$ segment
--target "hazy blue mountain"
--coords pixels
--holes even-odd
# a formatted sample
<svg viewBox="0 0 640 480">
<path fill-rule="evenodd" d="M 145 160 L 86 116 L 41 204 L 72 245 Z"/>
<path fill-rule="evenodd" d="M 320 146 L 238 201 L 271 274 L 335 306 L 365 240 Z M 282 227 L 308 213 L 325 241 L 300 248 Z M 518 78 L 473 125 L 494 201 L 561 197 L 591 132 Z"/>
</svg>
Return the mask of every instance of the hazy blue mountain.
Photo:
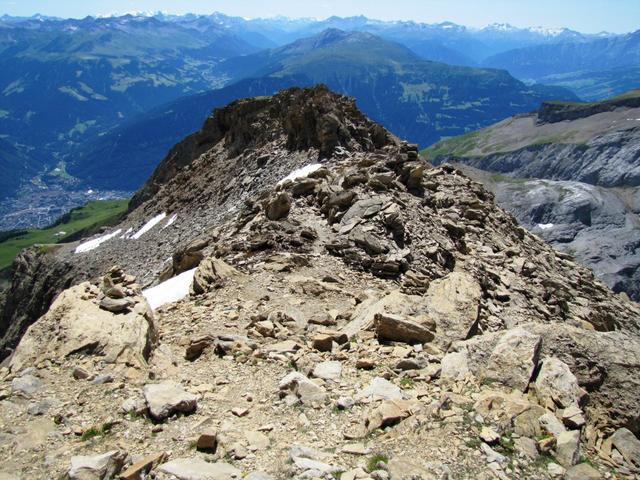
<svg viewBox="0 0 640 480">
<path fill-rule="evenodd" d="M 69 146 L 95 136 L 124 120 L 179 97 L 223 85 L 225 81 L 214 74 L 213 67 L 224 58 L 254 52 L 256 48 L 224 29 L 211 24 L 198 30 L 172 22 L 164 22 L 155 18 L 126 16 L 116 18 L 69 20 L 24 19 L 20 21 L 0 20 L 0 130 L 8 143 L 25 145 L 45 153 L 42 157 L 48 165 L 55 165 Z"/>
<path fill-rule="evenodd" d="M 266 77 L 262 79 L 251 79 L 242 81 L 224 88 L 185 97 L 155 109 L 128 122 L 82 145 L 73 155 L 74 161 L 68 170 L 76 177 L 84 179 L 85 183 L 95 188 L 108 189 L 114 188 L 133 191 L 141 186 L 170 148 L 181 139 L 199 129 L 204 121 L 214 108 L 223 106 L 239 98 L 250 96 L 270 95 L 284 88 L 298 85 L 303 86 L 310 84 L 306 78 L 278 78 Z"/>
<path fill-rule="evenodd" d="M 251 44 L 264 48 L 269 48 L 286 45 L 302 38 L 307 38 L 328 29 L 336 29 L 371 33 L 386 39 L 402 43 L 426 59 L 474 66 L 491 55 L 519 48 L 545 44 L 555 44 L 569 41 L 586 40 L 599 37 L 563 28 L 544 28 L 540 27 L 520 28 L 505 24 L 494 24 L 481 29 L 472 29 L 450 22 L 430 24 L 411 21 L 382 21 L 368 18 L 364 16 L 344 17 L 333 16 L 323 20 L 280 17 L 261 19 L 246 19 L 215 13 L 209 16 L 199 15 L 169 16 L 158 14 L 155 18 L 190 26 L 214 24 L 219 28 L 224 28 Z"/>
<path fill-rule="evenodd" d="M 211 92 L 178 100 L 109 133 L 82 147 L 69 171 L 95 187 L 125 189 L 138 187 L 166 152 L 176 141 L 197 128 L 212 109 L 242 97 L 271 94 L 285 87 L 324 83 L 334 90 L 354 97 L 363 111 L 401 137 L 425 146 L 441 138 L 458 134 L 490 124 L 516 113 L 534 110 L 545 99 L 577 99 L 570 91 L 553 87 L 527 86 L 504 71 L 458 67 L 424 60 L 406 47 L 366 33 L 350 33 L 332 29 L 310 38 L 299 40 L 286 46 L 222 62 L 220 67 L 225 75 L 245 78 L 230 86 Z"/>
<path fill-rule="evenodd" d="M 617 68 L 601 71 L 581 71 L 551 75 L 539 79 L 539 83 L 565 87 L 575 92 L 582 99 L 586 101 L 597 101 L 621 94 L 631 89 L 637 88 L 640 84 L 640 64 L 634 66 Z"/>
<path fill-rule="evenodd" d="M 441 40 L 435 39 L 427 40 L 405 41 L 404 44 L 423 59 L 445 63 L 452 65 L 472 66 L 476 66 L 477 62 L 470 57 L 453 48 L 447 47 Z"/>
<path fill-rule="evenodd" d="M 583 98 L 594 100 L 621 93 L 640 85 L 640 30 L 630 34 L 604 38 L 566 42 L 550 45 L 539 45 L 500 53 L 485 60 L 483 66 L 505 69 L 518 78 L 548 84 L 559 84 L 570 88 Z M 600 89 L 601 84 L 606 84 Z"/>
<path fill-rule="evenodd" d="M 0 199 L 7 196 L 12 195 L 17 191 L 20 185 L 17 179 L 24 178 L 28 178 L 36 174 L 39 168 L 38 162 L 26 152 L 0 137 Z"/>
</svg>

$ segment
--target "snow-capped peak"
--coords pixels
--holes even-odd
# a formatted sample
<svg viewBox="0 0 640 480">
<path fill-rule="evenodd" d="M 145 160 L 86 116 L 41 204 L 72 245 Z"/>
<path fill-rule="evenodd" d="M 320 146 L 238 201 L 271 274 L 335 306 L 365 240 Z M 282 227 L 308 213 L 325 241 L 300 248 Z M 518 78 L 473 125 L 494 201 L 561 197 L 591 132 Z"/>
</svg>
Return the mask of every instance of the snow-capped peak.
<svg viewBox="0 0 640 480">
<path fill-rule="evenodd" d="M 505 32 L 514 31 L 518 30 L 518 28 L 508 23 L 494 23 L 489 25 L 484 29 L 489 30 L 500 31 Z"/>
<path fill-rule="evenodd" d="M 140 17 L 149 18 L 168 15 L 168 13 L 164 11 L 145 11 L 135 10 L 137 11 L 118 12 L 114 12 L 106 14 L 101 14 L 97 15 L 97 18 L 113 18 L 127 16 Z"/>
<path fill-rule="evenodd" d="M 529 27 L 527 30 L 531 32 L 550 37 L 558 36 L 568 31 L 566 28 L 560 27 L 547 27 L 538 26 L 534 27 Z"/>
</svg>

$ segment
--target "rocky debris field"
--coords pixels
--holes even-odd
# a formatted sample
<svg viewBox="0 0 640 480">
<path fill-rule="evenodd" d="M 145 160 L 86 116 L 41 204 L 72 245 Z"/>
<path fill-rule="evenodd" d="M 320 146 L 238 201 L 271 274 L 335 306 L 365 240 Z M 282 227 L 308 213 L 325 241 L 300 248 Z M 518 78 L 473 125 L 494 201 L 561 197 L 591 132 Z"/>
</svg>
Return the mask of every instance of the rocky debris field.
<svg viewBox="0 0 640 480">
<path fill-rule="evenodd" d="M 422 329 L 406 329 L 407 295 L 391 290 L 386 282 L 367 273 L 349 271 L 336 257 L 309 257 L 306 267 L 297 255 L 268 256 L 241 275 L 218 279 L 218 288 L 209 293 L 160 308 L 153 321 L 158 333 L 147 365 L 136 364 L 132 356 L 109 357 L 109 352 L 122 349 L 122 337 L 115 333 L 105 339 L 100 331 L 86 332 L 83 343 L 101 348 L 74 348 L 62 356 L 58 345 L 40 339 L 38 321 L 25 336 L 10 367 L 2 371 L 0 422 L 3 461 L 0 478 L 253 479 L 326 478 L 390 479 L 473 478 L 635 478 L 640 443 L 627 428 L 614 429 L 608 438 L 586 419 L 585 393 L 567 364 L 555 357 L 541 356 L 542 337 L 519 327 L 499 335 L 488 362 L 480 365 L 460 349 L 448 354 L 432 342 L 422 342 Z M 100 285 L 86 285 L 66 291 L 53 308 L 75 311 L 98 303 Z M 373 320 L 372 328 L 348 337 L 343 331 L 361 316 Z M 40 351 L 36 362 L 24 364 L 23 348 L 29 350 L 36 341 Z M 115 321 L 123 321 L 131 314 L 101 311 Z M 144 358 L 144 347 L 138 342 L 129 348 Z M 534 380 L 531 373 L 540 363 L 542 367 Z M 432 323 L 422 327 L 434 335 Z M 71 321 L 82 327 L 82 317 Z"/>
<path fill-rule="evenodd" d="M 321 88 L 283 92 L 272 99 L 239 104 L 246 125 L 282 117 L 282 104 L 293 105 L 310 128 L 301 138 L 286 129 L 242 137 L 234 109 L 218 115 L 218 125 L 227 125 L 214 144 L 167 179 L 159 174 L 142 202 L 120 228 L 162 212 L 185 223 L 168 233 L 151 226 L 147 242 L 121 256 L 121 267 L 104 266 L 104 275 L 63 290 L 47 313 L 30 326 L 0 371 L 0 478 L 141 479 L 415 479 L 640 478 L 640 307 L 602 285 L 589 271 L 519 226 L 513 217 L 494 205 L 492 194 L 450 166 L 433 168 L 418 160 L 417 147 L 392 138 L 354 114 L 340 117 L 319 109 L 335 96 Z M 138 278 L 138 269 L 164 234 L 161 249 L 174 248 L 169 261 L 153 275 L 177 289 L 186 286 L 175 279 L 188 278 L 186 288 L 164 305 L 154 296 L 155 312 L 146 303 L 149 272 Z M 248 185 L 240 206 L 229 214 L 221 178 Z M 243 169 L 245 176 L 232 177 L 216 169 L 223 152 L 235 152 L 235 160 L 224 163 Z M 96 266 L 130 243 L 117 240 L 96 248 Z M 254 167 L 279 180 L 253 187 L 246 174 Z M 188 238 L 179 235 L 208 216 L 217 220 Z M 263 135 L 259 145 L 242 143 Z"/>
</svg>

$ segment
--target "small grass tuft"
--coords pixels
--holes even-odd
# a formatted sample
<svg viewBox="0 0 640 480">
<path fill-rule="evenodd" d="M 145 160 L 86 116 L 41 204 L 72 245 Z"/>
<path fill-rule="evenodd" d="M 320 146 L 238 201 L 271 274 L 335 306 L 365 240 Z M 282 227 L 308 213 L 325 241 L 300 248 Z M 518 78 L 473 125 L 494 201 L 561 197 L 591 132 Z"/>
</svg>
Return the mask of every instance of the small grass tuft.
<svg viewBox="0 0 640 480">
<path fill-rule="evenodd" d="M 597 469 L 597 466 L 587 457 L 586 456 L 582 456 L 580 459 L 579 463 L 584 463 L 595 469 Z"/>
<path fill-rule="evenodd" d="M 110 433 L 112 428 L 114 424 L 110 422 L 106 422 L 100 426 L 94 426 L 84 431 L 80 437 L 81 441 L 87 441 L 93 438 L 97 437 L 104 436 Z"/>
<path fill-rule="evenodd" d="M 389 458 L 387 455 L 380 453 L 376 453 L 370 457 L 367 463 L 367 471 L 370 472 L 378 469 L 378 464 L 382 462 L 385 464 L 389 462 Z"/>
<path fill-rule="evenodd" d="M 465 442 L 465 444 L 468 448 L 475 449 L 479 448 L 482 443 L 483 442 L 479 439 L 477 438 L 473 438 Z"/>
<path fill-rule="evenodd" d="M 512 432 L 508 432 L 499 439 L 500 446 L 503 452 L 508 455 L 511 456 L 515 454 L 515 445 L 514 441 L 512 437 Z"/>
<path fill-rule="evenodd" d="M 534 466 L 539 469 L 546 469 L 550 463 L 558 463 L 554 456 L 548 453 L 541 453 L 538 457 L 534 462 Z"/>
<path fill-rule="evenodd" d="M 415 382 L 413 378 L 409 377 L 403 377 L 400 381 L 400 385 L 405 388 L 412 388 L 415 386 Z"/>
</svg>

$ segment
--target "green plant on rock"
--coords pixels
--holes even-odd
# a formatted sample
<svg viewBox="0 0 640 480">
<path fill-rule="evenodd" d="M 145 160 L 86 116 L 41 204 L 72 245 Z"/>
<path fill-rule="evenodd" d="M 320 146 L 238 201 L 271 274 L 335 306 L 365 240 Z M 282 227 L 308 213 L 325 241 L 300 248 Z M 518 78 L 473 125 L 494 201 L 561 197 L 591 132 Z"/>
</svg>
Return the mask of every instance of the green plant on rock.
<svg viewBox="0 0 640 480">
<path fill-rule="evenodd" d="M 513 433 L 511 432 L 507 432 L 500 438 L 499 442 L 502 449 L 505 454 L 509 455 L 513 455 L 515 452 L 515 445 L 514 441 L 512 437 Z"/>
<path fill-rule="evenodd" d="M 367 463 L 367 471 L 371 472 L 378 469 L 378 464 L 382 462 L 382 463 L 389 463 L 389 457 L 382 453 L 376 453 L 370 457 Z"/>
<path fill-rule="evenodd" d="M 413 378 L 409 377 L 403 377 L 400 381 L 400 385 L 405 388 L 412 388 L 415 386 L 415 382 Z"/>
<path fill-rule="evenodd" d="M 94 426 L 84 431 L 80 437 L 81 441 L 86 441 L 92 438 L 104 436 L 110 433 L 114 424 L 114 423 L 110 422 L 106 422 L 100 426 Z"/>
<path fill-rule="evenodd" d="M 482 443 L 483 442 L 479 439 L 477 438 L 473 438 L 465 442 L 465 444 L 468 448 L 475 449 L 479 448 Z"/>
</svg>

